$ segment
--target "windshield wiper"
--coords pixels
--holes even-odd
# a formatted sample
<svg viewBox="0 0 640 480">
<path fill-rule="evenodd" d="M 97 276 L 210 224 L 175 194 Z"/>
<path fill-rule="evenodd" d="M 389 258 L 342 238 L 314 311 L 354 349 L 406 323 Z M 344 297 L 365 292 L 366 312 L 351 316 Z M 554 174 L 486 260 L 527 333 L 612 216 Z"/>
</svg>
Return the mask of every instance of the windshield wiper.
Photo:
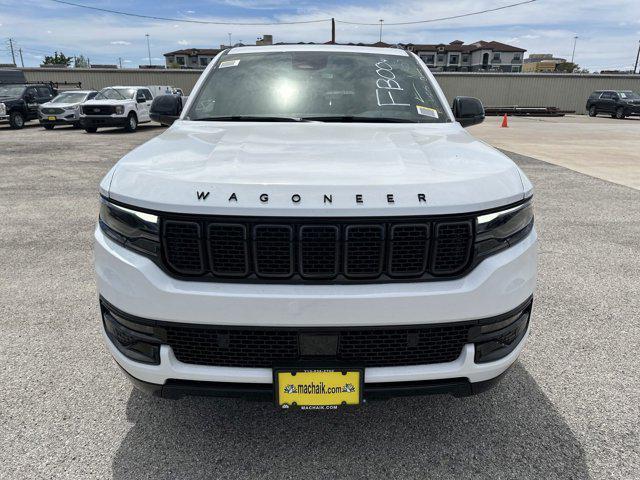
<svg viewBox="0 0 640 480">
<path fill-rule="evenodd" d="M 255 122 L 310 122 L 314 120 L 295 117 L 265 116 L 230 115 L 232 116 L 220 116 L 200 118 L 196 118 L 195 121 L 210 121 Z"/>
<path fill-rule="evenodd" d="M 342 122 L 365 123 L 421 123 L 415 120 L 390 117 L 375 117 L 353 116 L 315 116 L 313 117 L 303 117 L 303 120 L 327 122 Z"/>
</svg>

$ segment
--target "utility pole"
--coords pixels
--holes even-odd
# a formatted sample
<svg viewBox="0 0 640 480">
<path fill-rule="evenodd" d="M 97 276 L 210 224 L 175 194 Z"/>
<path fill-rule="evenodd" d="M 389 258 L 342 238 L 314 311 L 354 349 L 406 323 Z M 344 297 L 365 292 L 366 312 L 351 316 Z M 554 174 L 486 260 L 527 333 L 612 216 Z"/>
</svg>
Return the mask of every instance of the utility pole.
<svg viewBox="0 0 640 480">
<path fill-rule="evenodd" d="M 384 20 L 382 19 L 379 20 L 380 24 L 380 28 L 379 41 L 382 42 L 382 32 L 383 24 Z"/>
<path fill-rule="evenodd" d="M 638 66 L 638 62 L 640 57 L 640 40 L 639 42 L 638 51 L 637 53 L 636 60 L 633 72 L 635 74 Z M 639 71 L 638 73 L 640 73 Z"/>
<path fill-rule="evenodd" d="M 571 59 L 571 63 L 574 63 L 575 52 L 577 39 L 578 39 L 578 36 L 574 36 L 574 42 L 572 55 Z"/>
<path fill-rule="evenodd" d="M 23 59 L 22 48 L 17 49 L 19 50 L 19 57 L 20 55 L 21 65 L 23 69 L 24 67 L 24 63 Z"/>
<path fill-rule="evenodd" d="M 13 61 L 13 64 L 16 65 L 15 53 L 14 52 L 13 42 L 12 38 L 9 38 L 9 44 Z"/>
<path fill-rule="evenodd" d="M 149 66 L 151 66 L 151 60 L 150 47 L 149 38 L 149 34 L 145 34 L 146 39 L 147 43 L 148 51 L 148 56 Z"/>
<path fill-rule="evenodd" d="M 334 44 L 335 44 L 336 39 L 335 36 L 336 31 L 335 26 L 335 19 L 333 18 L 331 18 L 331 43 Z"/>
<path fill-rule="evenodd" d="M 228 34 L 229 42 L 229 46 L 231 49 L 232 45 L 232 33 L 230 32 Z"/>
<path fill-rule="evenodd" d="M 122 57 L 118 57 L 119 67 L 121 70 L 122 68 Z"/>
</svg>

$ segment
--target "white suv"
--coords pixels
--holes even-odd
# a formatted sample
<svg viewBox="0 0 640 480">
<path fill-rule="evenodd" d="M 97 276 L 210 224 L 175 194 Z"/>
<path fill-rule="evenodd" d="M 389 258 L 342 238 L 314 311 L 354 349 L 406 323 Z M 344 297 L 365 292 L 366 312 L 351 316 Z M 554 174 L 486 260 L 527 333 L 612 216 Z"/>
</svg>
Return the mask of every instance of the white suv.
<svg viewBox="0 0 640 480">
<path fill-rule="evenodd" d="M 95 231 L 95 259 L 104 337 L 112 356 L 139 388 L 167 398 L 191 394 L 266 398 L 283 408 L 334 408 L 384 396 L 449 392 L 462 396 L 483 391 L 514 363 L 527 340 L 536 274 L 537 236 L 533 225 L 532 184 L 508 157 L 470 136 L 464 128 L 485 118 L 478 100 L 458 96 L 452 110 L 430 72 L 414 54 L 398 49 L 334 46 L 237 47 L 220 54 L 203 73 L 177 121 L 164 133 L 123 157 L 101 181 L 99 223 Z M 161 102 L 181 109 L 179 96 Z"/>
<path fill-rule="evenodd" d="M 129 132 L 135 131 L 140 123 L 150 122 L 149 111 L 153 99 L 153 95 L 148 87 L 124 86 L 104 87 L 93 99 L 83 103 L 81 109 L 80 122 L 83 128 L 89 133 L 95 133 L 99 127 L 120 127 Z"/>
</svg>

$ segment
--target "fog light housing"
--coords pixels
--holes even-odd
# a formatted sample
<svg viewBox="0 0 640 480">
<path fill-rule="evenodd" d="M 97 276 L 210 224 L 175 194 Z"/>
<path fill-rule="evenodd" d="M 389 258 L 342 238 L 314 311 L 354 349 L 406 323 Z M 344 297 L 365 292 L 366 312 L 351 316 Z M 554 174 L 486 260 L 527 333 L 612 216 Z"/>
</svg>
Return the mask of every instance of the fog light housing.
<svg viewBox="0 0 640 480">
<path fill-rule="evenodd" d="M 118 350 L 129 359 L 143 363 L 156 365 L 160 365 L 160 340 L 153 336 L 154 331 L 153 327 L 134 323 L 129 321 L 115 313 L 108 310 L 103 304 L 102 313 L 104 326 L 107 336 Z"/>
<path fill-rule="evenodd" d="M 514 350 L 524 337 L 527 331 L 529 323 L 531 311 L 531 302 L 524 310 L 509 315 L 486 324 L 481 324 L 470 329 L 469 340 L 475 344 L 475 363 L 484 363 L 494 361 L 505 357 Z"/>
</svg>

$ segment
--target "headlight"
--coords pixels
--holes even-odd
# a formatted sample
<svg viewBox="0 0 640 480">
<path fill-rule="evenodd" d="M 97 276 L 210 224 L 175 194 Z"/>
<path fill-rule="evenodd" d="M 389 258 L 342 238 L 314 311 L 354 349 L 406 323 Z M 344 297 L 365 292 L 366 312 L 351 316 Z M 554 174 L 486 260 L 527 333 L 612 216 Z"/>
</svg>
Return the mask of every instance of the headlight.
<svg viewBox="0 0 640 480">
<path fill-rule="evenodd" d="M 486 256 L 492 254 L 509 247 L 526 237 L 533 227 L 534 219 L 532 200 L 531 198 L 522 204 L 508 209 L 482 215 L 477 217 L 476 222 L 476 252 L 478 256 Z"/>
<path fill-rule="evenodd" d="M 146 255 L 155 256 L 159 255 L 160 247 L 158 221 L 158 216 L 119 206 L 108 201 L 101 197 L 101 201 L 99 217 L 99 224 L 103 232 L 112 239 L 124 247 Z"/>
<path fill-rule="evenodd" d="M 6 115 L 6 105 L 4 103 L 0 103 L 0 115 Z"/>
<path fill-rule="evenodd" d="M 124 113 L 124 106 L 116 106 L 116 110 L 115 108 L 116 114 L 121 115 Z"/>
<path fill-rule="evenodd" d="M 64 110 L 67 111 L 74 111 L 79 109 L 79 105 L 75 105 L 75 106 L 64 107 Z"/>
</svg>

